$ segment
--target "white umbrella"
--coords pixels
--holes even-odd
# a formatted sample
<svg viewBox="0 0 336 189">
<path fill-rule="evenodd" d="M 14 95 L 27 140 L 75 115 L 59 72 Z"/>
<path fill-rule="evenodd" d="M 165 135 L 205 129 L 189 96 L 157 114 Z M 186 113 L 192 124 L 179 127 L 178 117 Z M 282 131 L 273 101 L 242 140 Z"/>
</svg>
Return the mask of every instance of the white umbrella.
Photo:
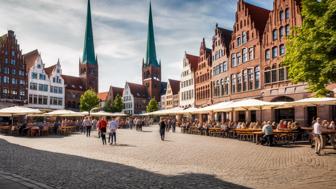
<svg viewBox="0 0 336 189">
<path fill-rule="evenodd" d="M 207 113 L 212 111 L 216 112 L 221 111 L 224 109 L 225 109 L 233 103 L 234 102 L 231 101 L 227 102 L 223 102 L 216 104 L 212 105 L 202 108 L 199 109 L 194 111 L 194 113 Z"/>
<path fill-rule="evenodd" d="M 80 117 L 85 116 L 80 112 L 76 112 L 69 110 L 57 110 L 44 114 L 47 116 L 51 116 L 58 117 L 56 116 L 63 117 Z"/>
<path fill-rule="evenodd" d="M 128 115 L 124 113 L 120 112 L 115 112 L 117 113 L 112 113 L 112 117 L 127 117 Z"/>
<path fill-rule="evenodd" d="M 289 102 L 284 105 L 301 106 L 310 106 L 327 105 L 336 105 L 336 98 L 322 97 L 324 98 L 307 98 L 299 100 L 293 102 Z"/>
<path fill-rule="evenodd" d="M 181 114 L 191 114 L 198 110 L 198 108 L 192 107 L 191 108 L 185 109 L 181 111 Z"/>
<path fill-rule="evenodd" d="M 258 110 L 265 109 L 273 107 L 279 106 L 279 103 L 268 102 L 255 99 L 245 99 L 243 100 L 234 102 L 230 104 L 225 108 L 221 109 L 222 110 L 231 110 L 233 109 L 237 111 L 242 110 L 242 111 L 247 110 Z"/>
<path fill-rule="evenodd" d="M 14 106 L 12 107 L 4 108 L 0 110 L 0 116 L 6 116 L 11 115 L 9 116 L 20 115 L 35 114 L 39 114 L 43 113 L 39 110 L 21 106 Z"/>
<path fill-rule="evenodd" d="M 113 114 L 109 112 L 101 111 L 97 112 L 90 113 L 91 116 L 95 116 L 99 117 L 104 116 L 113 116 Z"/>
</svg>

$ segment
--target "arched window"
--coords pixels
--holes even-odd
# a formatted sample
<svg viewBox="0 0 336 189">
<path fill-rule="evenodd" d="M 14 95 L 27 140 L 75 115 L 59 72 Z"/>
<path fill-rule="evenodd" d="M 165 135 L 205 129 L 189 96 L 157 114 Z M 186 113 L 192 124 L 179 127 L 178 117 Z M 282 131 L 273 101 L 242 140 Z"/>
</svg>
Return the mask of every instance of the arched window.
<svg viewBox="0 0 336 189">
<path fill-rule="evenodd" d="M 248 61 L 248 59 L 247 48 L 243 48 L 242 53 L 242 62 L 244 63 Z"/>
<path fill-rule="evenodd" d="M 289 19 L 290 15 L 290 10 L 287 8 L 286 7 L 285 14 L 285 18 L 288 19 Z"/>
<path fill-rule="evenodd" d="M 273 38 L 273 42 L 274 41 L 278 39 L 278 34 L 277 29 L 274 29 L 273 32 L 273 36 L 272 34 Z"/>
<path fill-rule="evenodd" d="M 279 15 L 281 21 L 284 20 L 285 16 L 283 11 L 281 9 Z"/>
</svg>

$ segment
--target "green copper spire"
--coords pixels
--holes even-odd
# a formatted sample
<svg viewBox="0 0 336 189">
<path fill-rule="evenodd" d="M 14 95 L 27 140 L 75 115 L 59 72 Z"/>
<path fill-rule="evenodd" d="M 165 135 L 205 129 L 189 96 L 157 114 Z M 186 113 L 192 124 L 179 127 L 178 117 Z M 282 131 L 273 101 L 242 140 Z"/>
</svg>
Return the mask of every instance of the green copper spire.
<svg viewBox="0 0 336 189">
<path fill-rule="evenodd" d="M 82 61 L 85 64 L 96 64 L 95 54 L 94 47 L 94 43 L 92 27 L 91 12 L 90 0 L 88 0 L 87 10 L 86 25 L 85 37 L 83 54 Z"/>
<path fill-rule="evenodd" d="M 147 45 L 146 58 L 144 64 L 145 66 L 149 66 L 150 65 L 159 67 L 160 66 L 157 60 L 156 53 L 155 40 L 154 33 L 154 29 L 152 15 L 151 3 L 150 1 L 149 8 L 149 15 L 148 26 L 147 41 Z"/>
</svg>

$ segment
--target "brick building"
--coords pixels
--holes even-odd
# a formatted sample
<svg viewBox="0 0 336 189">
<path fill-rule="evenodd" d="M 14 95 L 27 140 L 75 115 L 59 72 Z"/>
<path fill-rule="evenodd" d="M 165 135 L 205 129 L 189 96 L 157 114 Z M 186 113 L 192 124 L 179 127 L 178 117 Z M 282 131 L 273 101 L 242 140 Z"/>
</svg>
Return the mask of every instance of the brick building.
<svg viewBox="0 0 336 189">
<path fill-rule="evenodd" d="M 197 69 L 195 73 L 195 98 L 196 96 L 195 103 L 196 107 L 200 107 L 212 104 L 211 84 L 211 80 L 212 52 L 210 48 L 209 50 L 206 46 L 204 38 L 203 39 L 200 48 L 200 61 L 198 65 Z"/>
<path fill-rule="evenodd" d="M 14 31 L 9 30 L 7 34 L 0 36 L 0 108 L 17 105 L 22 105 L 27 103 L 27 80 L 26 67 L 22 53 L 14 32 Z"/>
<path fill-rule="evenodd" d="M 227 29 L 221 28 L 216 25 L 215 34 L 212 41 L 212 98 L 214 104 L 219 102 L 228 101 L 230 100 L 230 76 L 229 72 L 230 66 L 229 67 L 230 62 L 229 59 L 230 55 L 229 46 L 231 41 L 232 31 Z"/>
</svg>

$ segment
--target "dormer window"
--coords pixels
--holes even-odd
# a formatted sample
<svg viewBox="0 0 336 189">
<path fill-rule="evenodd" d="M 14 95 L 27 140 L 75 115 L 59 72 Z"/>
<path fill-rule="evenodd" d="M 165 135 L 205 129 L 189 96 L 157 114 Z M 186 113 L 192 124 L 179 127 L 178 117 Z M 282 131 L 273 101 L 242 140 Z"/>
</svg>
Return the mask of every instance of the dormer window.
<svg viewBox="0 0 336 189">
<path fill-rule="evenodd" d="M 40 69 L 41 67 L 40 63 L 39 65 L 38 63 L 37 68 Z"/>
<path fill-rule="evenodd" d="M 60 73 L 60 69 L 56 69 L 58 70 L 55 72 Z"/>
</svg>

